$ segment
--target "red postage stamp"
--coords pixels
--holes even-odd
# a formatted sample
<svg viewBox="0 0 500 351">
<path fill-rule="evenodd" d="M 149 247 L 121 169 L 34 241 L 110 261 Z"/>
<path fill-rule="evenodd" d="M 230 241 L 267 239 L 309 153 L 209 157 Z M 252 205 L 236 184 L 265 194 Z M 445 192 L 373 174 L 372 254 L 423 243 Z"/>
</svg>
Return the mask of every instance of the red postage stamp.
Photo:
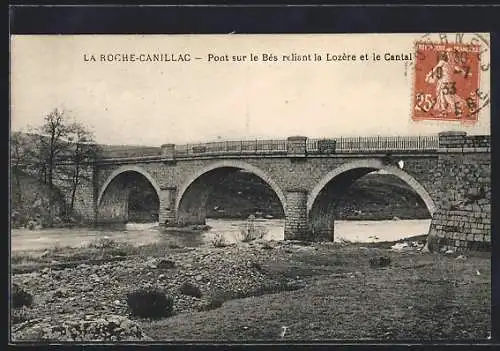
<svg viewBox="0 0 500 351">
<path fill-rule="evenodd" d="M 453 121 L 474 122 L 478 120 L 480 87 L 480 46 L 471 44 L 443 43 L 415 42 L 415 67 L 412 120 L 436 120 Z"/>
</svg>

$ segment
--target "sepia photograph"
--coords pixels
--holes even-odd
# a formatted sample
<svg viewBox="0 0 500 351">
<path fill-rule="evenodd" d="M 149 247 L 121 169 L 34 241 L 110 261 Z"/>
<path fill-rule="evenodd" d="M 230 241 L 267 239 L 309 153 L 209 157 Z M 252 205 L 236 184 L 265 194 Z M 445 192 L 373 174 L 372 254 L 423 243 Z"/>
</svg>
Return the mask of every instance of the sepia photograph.
<svg viewBox="0 0 500 351">
<path fill-rule="evenodd" d="M 212 343 L 377 341 L 386 342 L 491 341 L 491 216 L 490 33 L 226 34 L 10 35 L 10 229 L 9 302 L 10 340 L 11 344 L 205 342 Z"/>
</svg>

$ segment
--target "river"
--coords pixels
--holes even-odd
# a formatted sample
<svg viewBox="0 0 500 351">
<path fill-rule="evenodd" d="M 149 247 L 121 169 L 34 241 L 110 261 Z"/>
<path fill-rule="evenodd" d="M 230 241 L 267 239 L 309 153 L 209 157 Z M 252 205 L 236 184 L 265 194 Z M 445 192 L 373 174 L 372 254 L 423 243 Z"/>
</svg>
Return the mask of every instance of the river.
<svg viewBox="0 0 500 351">
<path fill-rule="evenodd" d="M 189 233 L 181 231 L 172 231 L 166 232 L 158 229 L 158 223 L 128 223 L 125 230 L 102 229 L 70 228 L 45 229 L 37 231 L 32 231 L 25 229 L 12 229 L 11 234 L 11 251 L 48 249 L 54 247 L 82 247 L 97 239 L 105 237 L 118 241 L 123 241 L 138 245 L 153 243 L 167 239 L 174 239 L 182 246 L 197 246 L 211 243 L 212 238 L 217 234 L 222 235 L 227 243 L 239 241 L 241 228 L 246 224 L 246 220 L 218 219 L 207 219 L 207 225 L 211 227 L 206 233 Z M 395 220 L 373 221 L 336 221 L 334 229 L 335 241 L 346 240 L 354 242 L 369 242 L 392 241 L 427 233 L 430 226 L 430 219 L 423 220 Z M 276 219 L 257 219 L 254 224 L 265 233 L 264 239 L 271 240 L 284 240 L 284 220 Z"/>
</svg>

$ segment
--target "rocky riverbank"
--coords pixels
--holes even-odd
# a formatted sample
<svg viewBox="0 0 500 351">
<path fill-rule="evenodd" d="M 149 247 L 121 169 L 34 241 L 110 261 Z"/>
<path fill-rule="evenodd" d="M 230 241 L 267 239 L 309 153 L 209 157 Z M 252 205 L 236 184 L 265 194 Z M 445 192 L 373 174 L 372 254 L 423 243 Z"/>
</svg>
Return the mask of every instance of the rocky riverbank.
<svg viewBox="0 0 500 351">
<path fill-rule="evenodd" d="M 298 276 L 290 277 L 278 275 L 273 276 L 264 271 L 259 262 L 263 260 L 270 262 L 278 261 L 284 250 L 291 250 L 294 246 L 274 243 L 266 243 L 267 250 L 261 247 L 262 243 L 243 244 L 220 248 L 205 247 L 194 249 L 165 249 L 164 255 L 158 254 L 145 257 L 131 256 L 124 260 L 97 264 L 79 264 L 71 268 L 64 268 L 55 261 L 52 267 L 45 267 L 38 270 L 35 265 L 32 272 L 13 275 L 13 282 L 34 296 L 33 308 L 24 309 L 25 319 L 42 316 L 52 316 L 38 321 L 43 324 L 52 319 L 67 321 L 85 319 L 97 314 L 103 316 L 109 315 L 128 316 L 126 297 L 128 293 L 139 287 L 160 289 L 174 298 L 174 306 L 175 314 L 208 309 L 214 298 L 240 296 L 250 296 L 266 290 L 294 289 L 303 283 Z M 201 299 L 182 294 L 179 289 L 187 281 L 201 290 Z M 13 337 L 24 339 L 23 328 L 19 328 Z M 45 260 L 50 259 L 45 255 Z"/>
<path fill-rule="evenodd" d="M 207 246 L 194 249 L 161 247 L 157 245 L 152 245 L 121 260 L 110 262 L 101 261 L 97 264 L 81 263 L 73 267 L 63 267 L 55 262 L 50 266 L 42 268 L 34 265 L 32 271 L 12 275 L 12 281 L 34 297 L 32 306 L 12 310 L 12 336 L 14 340 L 104 340 L 112 341 L 157 340 L 171 339 L 154 323 L 176 323 L 175 332 L 180 339 L 190 338 L 178 329 L 190 329 L 189 322 L 183 326 L 179 319 L 213 315 L 218 309 L 231 308 L 229 302 L 246 298 L 293 292 L 310 296 L 317 285 L 327 281 L 346 281 L 363 286 L 373 273 L 376 277 L 391 272 L 406 275 L 409 268 L 416 267 L 424 260 L 431 269 L 439 256 L 421 253 L 415 249 L 408 249 L 403 252 L 365 246 L 328 243 L 305 244 L 298 242 L 272 242 L 256 241 L 218 248 Z M 138 288 L 157 288 L 173 298 L 174 316 L 154 322 L 131 316 L 127 303 L 127 294 Z M 378 271 L 371 264 L 372 258 L 381 256 L 387 259 L 389 272 Z M 180 288 L 187 282 L 200 291 L 198 297 L 188 295 Z M 22 253 L 28 261 L 37 261 L 35 253 Z M 43 260 L 50 262 L 52 253 L 44 254 Z M 26 264 L 18 258 L 13 268 Z M 427 272 L 430 277 L 434 274 L 444 274 L 441 266 L 441 271 Z M 490 302 L 475 301 L 476 308 Z M 214 336 L 209 332 L 200 339 L 210 339 Z M 480 294 L 468 297 L 476 300 L 482 298 Z M 449 262 L 463 264 L 453 257 Z M 461 280 L 459 275 L 452 279 Z"/>
</svg>

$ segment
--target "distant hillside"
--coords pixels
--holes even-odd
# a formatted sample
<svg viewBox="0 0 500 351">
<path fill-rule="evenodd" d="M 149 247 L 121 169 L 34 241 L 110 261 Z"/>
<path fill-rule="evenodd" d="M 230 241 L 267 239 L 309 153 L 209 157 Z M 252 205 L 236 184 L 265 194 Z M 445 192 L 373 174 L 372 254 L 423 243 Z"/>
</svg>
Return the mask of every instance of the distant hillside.
<svg viewBox="0 0 500 351">
<path fill-rule="evenodd" d="M 336 208 L 336 218 L 341 219 L 392 219 L 396 217 L 403 219 L 421 219 L 430 217 L 425 205 L 418 195 L 405 183 L 395 176 L 386 174 L 369 174 L 356 181 L 339 201 Z M 283 210 L 276 196 L 269 187 L 254 176 L 239 174 L 238 177 L 228 178 L 214 190 L 209 200 L 208 215 L 215 218 L 230 217 L 246 217 L 252 213 L 260 213 L 278 218 L 283 218 Z"/>
<path fill-rule="evenodd" d="M 145 146 L 123 145 L 113 145 L 99 144 L 101 150 L 101 156 L 107 158 L 130 157 L 149 156 L 153 156 L 158 155 L 162 152 L 160 147 Z"/>
<path fill-rule="evenodd" d="M 126 145 L 119 145 L 97 144 L 99 146 L 101 153 L 101 157 L 111 158 L 118 157 L 129 157 L 150 156 L 159 155 L 161 152 L 161 148 L 152 146 Z M 36 148 L 37 143 L 41 135 L 30 133 L 18 132 L 18 134 L 27 148 L 32 149 Z"/>
</svg>

